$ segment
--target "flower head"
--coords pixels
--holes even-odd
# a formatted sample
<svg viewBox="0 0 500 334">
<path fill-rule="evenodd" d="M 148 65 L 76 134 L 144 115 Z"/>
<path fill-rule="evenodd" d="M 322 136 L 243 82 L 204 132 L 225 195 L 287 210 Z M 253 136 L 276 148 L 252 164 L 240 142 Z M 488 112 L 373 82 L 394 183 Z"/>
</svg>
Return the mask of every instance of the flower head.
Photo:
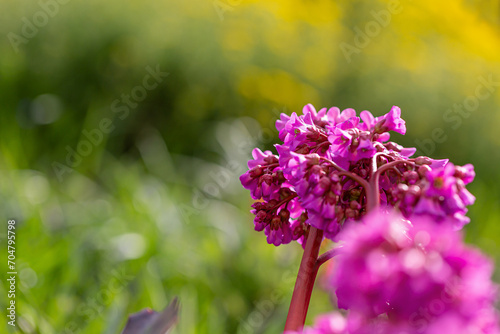
<svg viewBox="0 0 500 334">
<path fill-rule="evenodd" d="M 340 308 L 347 309 L 358 317 L 358 323 L 383 316 L 389 319 L 387 325 L 396 328 L 401 325 L 409 324 L 412 332 L 416 332 L 427 315 L 424 311 L 435 310 L 430 324 L 428 318 L 426 326 L 438 328 L 443 319 L 454 319 L 453 323 L 473 327 L 480 325 L 485 314 L 495 313 L 493 307 L 496 297 L 497 287 L 490 281 L 493 270 L 492 262 L 478 251 L 463 244 L 460 233 L 452 231 L 449 226 L 437 224 L 429 219 L 418 219 L 411 222 L 396 214 L 375 213 L 365 218 L 362 224 L 352 225 L 342 233 L 345 245 L 337 260 L 331 282 L 331 287 L 335 291 Z"/>
<path fill-rule="evenodd" d="M 475 177 L 473 165 L 456 166 L 445 160 L 436 160 L 426 157 L 411 158 L 415 152 L 416 148 L 406 148 L 390 140 L 389 130 L 404 134 L 406 127 L 399 108 L 394 105 L 386 115 L 375 117 L 368 111 L 362 111 L 358 117 L 353 109 L 323 108 L 318 111 L 310 103 L 303 108 L 302 115 L 293 112 L 290 116 L 282 114 L 276 124 L 282 144 L 275 144 L 278 155 L 274 155 L 271 151 L 252 150 L 253 159 L 248 162 L 249 170 L 240 177 L 241 184 L 250 191 L 251 197 L 268 203 L 272 200 L 281 201 L 284 208 L 292 200 L 279 194 L 284 191 L 294 195 L 293 199 L 302 209 L 296 216 L 304 213 L 306 218 L 296 231 L 303 231 L 305 226 L 313 226 L 322 230 L 326 238 L 338 241 L 338 234 L 346 224 L 360 219 L 367 213 L 369 202 L 379 202 L 381 206 L 395 207 L 407 218 L 428 215 L 438 223 L 453 225 L 456 230 L 468 223 L 467 208 L 476 199 L 465 187 Z M 290 238 L 289 224 L 278 223 L 278 219 L 262 219 L 265 213 L 253 212 L 261 215 L 255 225 L 260 228 L 262 221 L 266 221 L 264 229 L 269 241 L 274 244 L 287 243 Z M 297 240 L 303 240 L 303 235 Z"/>
</svg>

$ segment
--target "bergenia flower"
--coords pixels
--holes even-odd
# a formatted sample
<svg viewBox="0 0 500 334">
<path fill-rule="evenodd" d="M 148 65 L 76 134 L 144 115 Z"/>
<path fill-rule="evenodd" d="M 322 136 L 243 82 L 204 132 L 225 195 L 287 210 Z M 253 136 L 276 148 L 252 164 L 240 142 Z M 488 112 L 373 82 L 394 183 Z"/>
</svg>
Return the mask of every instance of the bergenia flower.
<svg viewBox="0 0 500 334">
<path fill-rule="evenodd" d="M 492 326 L 498 330 L 495 324 L 496 314 L 494 307 L 498 288 L 490 281 L 493 270 L 492 262 L 477 250 L 464 245 L 460 233 L 452 231 L 449 226 L 436 223 L 429 219 L 421 218 L 410 222 L 397 214 L 375 213 L 365 217 L 361 224 L 352 225 L 343 232 L 344 247 L 336 260 L 331 280 L 331 289 L 335 292 L 339 307 L 350 311 L 357 320 L 349 332 L 358 333 L 353 327 L 361 328 L 374 319 L 386 319 L 383 327 L 404 329 L 410 333 L 427 332 L 429 328 L 443 328 L 445 333 L 455 333 L 451 328 L 469 328 L 464 333 L 482 333 L 483 326 Z M 449 319 L 453 324 L 446 324 L 444 319 Z"/>
<path fill-rule="evenodd" d="M 257 149 L 252 152 L 253 160 L 248 161 L 249 170 L 240 177 L 242 185 L 249 190 L 252 198 L 269 203 L 272 199 L 283 203 L 270 215 L 257 210 L 252 211 L 260 216 L 255 222 L 257 230 L 264 230 L 270 242 L 274 244 L 289 243 L 290 227 L 270 218 L 275 215 L 291 201 L 298 203 L 302 209 L 291 215 L 292 220 L 304 213 L 307 218 L 297 230 L 307 230 L 307 225 L 322 229 L 326 238 L 334 240 L 345 225 L 362 218 L 367 212 L 369 202 L 377 201 L 383 206 L 396 207 L 407 218 L 429 215 L 438 223 L 452 225 L 457 229 L 468 223 L 467 208 L 476 198 L 464 187 L 473 180 L 475 174 L 472 165 L 456 166 L 445 160 L 436 160 L 426 157 L 411 158 L 417 149 L 404 147 L 389 140 L 389 130 L 404 134 L 406 127 L 399 108 L 394 105 L 386 115 L 375 117 L 368 111 L 363 111 L 358 118 L 354 109 L 324 108 L 318 111 L 311 105 L 305 105 L 302 116 L 294 113 L 290 116 L 282 114 L 276 124 L 282 144 L 275 144 L 278 155 Z M 283 190 L 294 196 L 282 197 L 279 192 Z"/>
</svg>

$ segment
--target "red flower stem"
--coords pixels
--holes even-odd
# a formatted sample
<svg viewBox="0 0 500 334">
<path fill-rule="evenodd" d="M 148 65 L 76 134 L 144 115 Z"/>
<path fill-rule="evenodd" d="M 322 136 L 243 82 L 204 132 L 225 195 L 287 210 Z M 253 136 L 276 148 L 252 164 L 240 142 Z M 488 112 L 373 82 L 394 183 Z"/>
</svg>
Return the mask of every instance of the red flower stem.
<svg viewBox="0 0 500 334">
<path fill-rule="evenodd" d="M 316 145 L 316 147 L 312 151 L 313 153 L 317 153 L 321 148 L 325 146 L 325 144 L 331 145 L 329 144 L 331 143 L 327 141 L 323 141 L 325 142 L 322 142 Z"/>
<path fill-rule="evenodd" d="M 347 172 L 347 171 L 339 166 L 334 162 L 324 157 L 321 157 L 320 155 L 320 160 L 324 161 L 328 163 L 333 167 L 339 171 L 342 172 Z"/>
<path fill-rule="evenodd" d="M 403 164 L 407 164 L 411 166 L 415 166 L 414 162 L 403 160 L 399 160 L 390 162 L 383 165 L 377 169 L 377 165 L 376 161 L 377 155 L 374 155 L 372 162 L 372 175 L 369 181 L 369 185 L 367 193 L 367 211 L 369 212 L 379 207 L 380 205 L 380 200 L 379 179 L 381 174 L 390 169 L 394 168 L 398 165 Z"/>
<path fill-rule="evenodd" d="M 334 248 L 328 251 L 327 251 L 319 256 L 316 262 L 316 265 L 317 269 L 324 263 L 326 262 L 337 255 L 341 252 L 343 246 L 341 244 L 341 246 Z"/>
<path fill-rule="evenodd" d="M 294 193 L 279 202 L 272 208 L 272 210 L 276 210 L 277 209 L 282 205 L 287 202 L 288 202 L 292 199 L 298 196 L 296 193 Z"/>
<path fill-rule="evenodd" d="M 407 164 L 414 167 L 415 165 L 415 163 L 410 161 L 404 160 L 397 160 L 385 164 L 382 166 L 377 170 L 376 171 L 374 176 L 377 175 L 377 177 L 383 173 L 384 172 L 400 164 Z"/>
<path fill-rule="evenodd" d="M 338 173 L 338 175 L 345 176 L 350 178 L 359 184 L 368 192 L 369 184 L 367 181 L 355 174 L 350 172 L 342 172 L 342 171 Z"/>
<path fill-rule="evenodd" d="M 322 160 L 328 163 L 333 167 L 339 171 L 338 175 L 345 176 L 350 178 L 359 184 L 364 188 L 367 193 L 368 191 L 369 186 L 368 182 L 359 176 L 355 174 L 345 170 L 332 161 L 326 158 L 320 156 L 320 160 Z"/>
<path fill-rule="evenodd" d="M 378 175 L 375 174 L 373 178 L 370 181 L 370 185 L 366 194 L 367 198 L 367 202 L 366 211 L 369 212 L 376 210 L 380 205 L 380 194 L 378 184 Z"/>
<path fill-rule="evenodd" d="M 311 296 L 318 269 L 316 265 L 323 236 L 323 231 L 311 226 L 309 232 L 297 277 L 293 293 L 285 326 L 285 331 L 297 331 L 302 329 L 304 325 Z"/>
</svg>

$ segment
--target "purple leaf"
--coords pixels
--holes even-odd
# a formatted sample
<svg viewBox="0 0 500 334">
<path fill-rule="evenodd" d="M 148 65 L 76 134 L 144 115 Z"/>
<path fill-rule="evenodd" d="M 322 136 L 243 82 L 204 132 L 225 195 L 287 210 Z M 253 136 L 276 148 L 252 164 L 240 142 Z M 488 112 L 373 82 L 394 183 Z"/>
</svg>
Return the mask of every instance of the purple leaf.
<svg viewBox="0 0 500 334">
<path fill-rule="evenodd" d="M 176 298 L 160 313 L 150 309 L 145 309 L 133 314 L 129 316 L 128 320 L 122 334 L 164 334 L 175 325 L 178 315 L 179 304 L 177 298 Z"/>
</svg>

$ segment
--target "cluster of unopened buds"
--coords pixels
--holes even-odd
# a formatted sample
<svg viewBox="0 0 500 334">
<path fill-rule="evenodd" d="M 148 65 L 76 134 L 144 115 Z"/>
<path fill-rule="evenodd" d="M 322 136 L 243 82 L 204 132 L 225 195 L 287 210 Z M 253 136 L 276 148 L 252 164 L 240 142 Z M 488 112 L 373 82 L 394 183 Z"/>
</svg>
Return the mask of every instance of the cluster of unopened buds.
<svg viewBox="0 0 500 334">
<path fill-rule="evenodd" d="M 395 106 L 384 116 L 375 117 L 368 111 L 362 111 L 358 117 L 353 109 L 324 108 L 318 111 L 311 105 L 306 105 L 301 116 L 294 113 L 290 116 L 282 114 L 276 125 L 282 144 L 275 145 L 278 155 L 255 148 L 248 164 L 249 170 L 239 178 L 256 202 L 252 205 L 256 230 L 265 232 L 268 243 L 278 246 L 296 240 L 303 246 L 304 252 L 285 327 L 286 333 L 330 334 L 345 333 L 500 333 L 495 308 L 496 286 L 491 283 L 492 264 L 476 250 L 463 245 L 460 229 L 468 223 L 467 208 L 476 198 L 465 188 L 475 177 L 473 165 L 457 166 L 446 160 L 436 160 L 422 156 L 413 158 L 416 148 L 405 148 L 390 140 L 389 130 L 405 135 L 406 127 L 399 108 Z M 334 313 L 320 317 L 314 328 L 302 329 L 318 267 L 334 256 L 337 260 L 328 287 L 337 300 L 339 308 L 348 310 L 348 314 Z M 337 243 L 335 248 L 319 256 L 319 248 L 325 238 Z"/>
</svg>

